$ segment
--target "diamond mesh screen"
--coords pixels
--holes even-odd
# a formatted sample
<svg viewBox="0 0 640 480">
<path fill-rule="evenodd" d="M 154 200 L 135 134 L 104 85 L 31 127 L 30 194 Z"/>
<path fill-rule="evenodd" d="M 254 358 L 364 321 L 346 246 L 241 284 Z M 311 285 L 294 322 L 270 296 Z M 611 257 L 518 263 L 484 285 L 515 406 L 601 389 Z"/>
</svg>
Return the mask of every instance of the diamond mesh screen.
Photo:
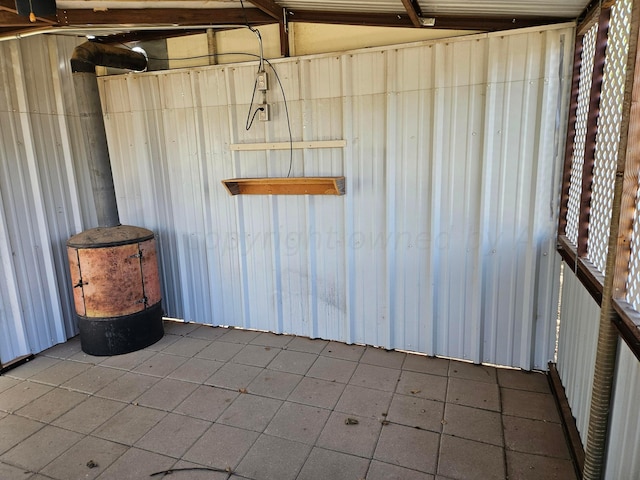
<svg viewBox="0 0 640 480">
<path fill-rule="evenodd" d="M 632 0 L 618 0 L 612 9 L 606 53 L 597 132 L 594 172 L 590 213 L 590 220 L 588 242 L 588 257 L 600 272 L 604 273 L 606 261 L 618 149 L 624 91 L 625 73 L 629 39 Z"/>
<path fill-rule="evenodd" d="M 626 292 L 627 301 L 633 305 L 638 310 L 640 310 L 640 219 L 638 214 L 640 210 L 640 194 L 637 200 L 633 225 L 633 229 L 631 241 L 631 253 L 629 265 L 629 276 L 627 280 L 627 294 Z"/>
<path fill-rule="evenodd" d="M 579 85 L 578 92 L 575 131 L 571 164 L 571 173 L 567 215 L 566 236 L 573 244 L 577 246 L 579 224 L 580 202 L 582 190 L 582 176 L 584 161 L 585 145 L 590 98 L 596 41 L 598 25 L 594 24 L 583 37 Z"/>
</svg>

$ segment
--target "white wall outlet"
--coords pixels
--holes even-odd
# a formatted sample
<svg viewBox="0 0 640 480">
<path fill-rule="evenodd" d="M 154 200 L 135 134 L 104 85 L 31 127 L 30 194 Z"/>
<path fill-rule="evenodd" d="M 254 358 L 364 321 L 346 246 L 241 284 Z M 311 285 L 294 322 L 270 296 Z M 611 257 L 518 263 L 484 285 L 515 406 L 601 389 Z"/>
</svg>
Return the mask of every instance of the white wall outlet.
<svg viewBox="0 0 640 480">
<path fill-rule="evenodd" d="M 259 109 L 258 118 L 261 121 L 265 122 L 270 120 L 270 105 L 265 103 L 258 106 Z"/>
<path fill-rule="evenodd" d="M 257 88 L 260 91 L 267 91 L 268 89 L 268 76 L 266 71 L 262 71 L 257 73 L 257 78 L 256 82 Z"/>
</svg>

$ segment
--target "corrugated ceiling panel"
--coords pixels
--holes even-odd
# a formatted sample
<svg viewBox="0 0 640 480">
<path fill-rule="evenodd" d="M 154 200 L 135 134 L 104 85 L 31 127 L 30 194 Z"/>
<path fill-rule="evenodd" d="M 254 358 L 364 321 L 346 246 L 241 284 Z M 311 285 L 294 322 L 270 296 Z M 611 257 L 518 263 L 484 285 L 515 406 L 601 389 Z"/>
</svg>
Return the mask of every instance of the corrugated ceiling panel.
<svg viewBox="0 0 640 480">
<path fill-rule="evenodd" d="M 293 140 L 346 140 L 347 148 L 293 150 L 292 176 L 345 175 L 347 194 L 342 197 L 228 196 L 220 181 L 232 177 L 286 176 L 290 165 L 290 151 L 231 152 L 229 144 L 287 141 L 288 133 L 281 93 L 273 74 L 268 95 L 274 120 L 244 129 L 257 66 L 244 64 L 101 78 L 101 89 L 107 109 L 107 125 L 122 221 L 151 228 L 159 234 L 165 305 L 169 315 L 204 323 L 233 325 L 362 343 L 542 370 L 553 354 L 558 258 L 553 254 L 556 219 L 556 193 L 564 112 L 560 106 L 566 100 L 572 29 L 557 28 L 544 31 L 492 36 L 274 61 L 287 95 Z"/>
<path fill-rule="evenodd" d="M 587 431 L 598 333 L 600 308 L 574 274 L 565 266 L 563 278 L 561 316 L 557 366 L 569 403 L 584 445 L 586 445 Z"/>
<path fill-rule="evenodd" d="M 0 277 L 0 359 L 4 364 L 21 355 L 38 352 L 75 334 L 68 277 L 65 244 L 68 237 L 82 230 L 84 221 L 92 218 L 92 203 L 77 186 L 77 171 L 82 168 L 84 145 L 76 140 L 81 125 L 74 109 L 68 90 L 71 86 L 68 59 L 78 40 L 68 37 L 42 37 L 0 43 L 0 76 L 3 87 L 0 101 L 0 258 L 2 266 Z"/>
<path fill-rule="evenodd" d="M 640 398 L 640 363 L 625 343 L 620 340 L 616 377 L 612 399 L 613 403 L 609 429 L 609 443 L 607 447 L 606 470 L 605 479 L 625 479 L 640 478 L 640 458 L 637 453 L 640 449 L 640 416 L 638 412 L 638 398 Z"/>
</svg>

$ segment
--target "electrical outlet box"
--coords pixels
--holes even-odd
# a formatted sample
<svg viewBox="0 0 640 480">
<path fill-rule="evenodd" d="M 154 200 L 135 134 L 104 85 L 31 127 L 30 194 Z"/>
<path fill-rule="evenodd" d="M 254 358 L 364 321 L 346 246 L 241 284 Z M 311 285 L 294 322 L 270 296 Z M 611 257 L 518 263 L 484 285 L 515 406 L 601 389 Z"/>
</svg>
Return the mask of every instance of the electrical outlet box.
<svg viewBox="0 0 640 480">
<path fill-rule="evenodd" d="M 268 89 L 268 78 L 267 73 L 266 71 L 262 71 L 257 73 L 257 78 L 256 82 L 257 88 L 260 91 L 267 91 Z"/>
<path fill-rule="evenodd" d="M 265 103 L 259 106 L 260 111 L 259 109 L 258 118 L 259 120 L 265 122 L 270 120 L 270 105 Z"/>
</svg>

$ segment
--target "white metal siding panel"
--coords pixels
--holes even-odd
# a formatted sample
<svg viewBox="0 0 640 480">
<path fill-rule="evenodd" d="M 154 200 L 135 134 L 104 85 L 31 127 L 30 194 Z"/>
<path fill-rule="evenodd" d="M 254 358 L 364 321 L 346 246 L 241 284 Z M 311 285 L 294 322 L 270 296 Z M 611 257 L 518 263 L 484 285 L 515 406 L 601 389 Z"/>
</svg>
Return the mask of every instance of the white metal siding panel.
<svg viewBox="0 0 640 480">
<path fill-rule="evenodd" d="M 640 416 L 638 412 L 638 398 L 640 398 L 640 363 L 625 343 L 620 341 L 615 383 L 612 398 L 613 406 L 611 412 L 609 432 L 609 442 L 607 446 L 605 480 L 630 479 L 640 478 L 640 458 L 638 454 L 640 447 Z"/>
<path fill-rule="evenodd" d="M 337 54 L 274 61 L 286 92 L 294 140 L 346 139 L 346 149 L 294 150 L 292 176 L 346 175 L 345 197 L 228 196 L 219 181 L 235 177 L 287 176 L 290 151 L 230 152 L 229 144 L 288 141 L 282 96 L 273 75 L 267 97 L 273 108 L 273 121 L 244 128 L 256 67 L 245 64 L 100 78 L 119 205 L 123 222 L 144 226 L 158 232 L 165 307 L 169 315 L 204 323 L 231 325 L 342 340 L 542 370 L 552 355 L 559 260 L 554 254 L 558 174 L 567 92 L 573 29 L 566 27 L 496 36 L 488 35 Z"/>
<path fill-rule="evenodd" d="M 589 416 L 599 323 L 600 308 L 573 273 L 565 267 L 563 278 L 562 299 L 557 367 L 584 446 L 586 444 L 587 428 Z"/>
<path fill-rule="evenodd" d="M 91 201 L 81 202 L 82 196 L 77 186 L 76 172 L 82 165 L 84 145 L 76 140 L 82 124 L 73 111 L 71 84 L 68 59 L 78 40 L 73 38 L 43 36 L 0 43 L 0 77 L 3 87 L 0 97 L 0 225 L 0 336 L 0 361 L 6 363 L 19 356 L 38 352 L 75 334 L 76 328 L 72 320 L 73 309 L 67 270 L 65 243 L 68 237 L 82 230 L 84 219 L 90 220 L 93 214 Z"/>
</svg>

